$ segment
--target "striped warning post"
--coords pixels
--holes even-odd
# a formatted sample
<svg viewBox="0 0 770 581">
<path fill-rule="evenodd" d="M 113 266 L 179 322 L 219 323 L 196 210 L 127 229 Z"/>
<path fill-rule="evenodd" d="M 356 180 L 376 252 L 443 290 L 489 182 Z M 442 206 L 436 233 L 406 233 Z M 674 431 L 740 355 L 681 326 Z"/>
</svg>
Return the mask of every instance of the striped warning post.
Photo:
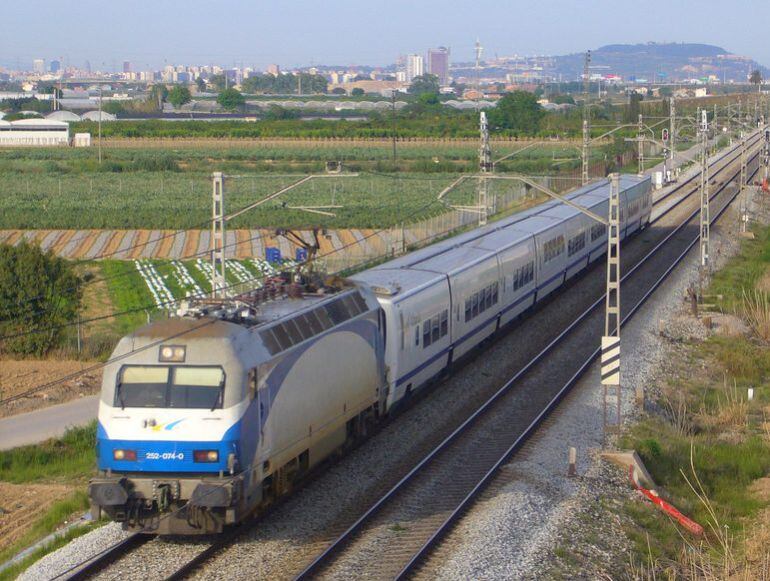
<svg viewBox="0 0 770 581">
<path fill-rule="evenodd" d="M 620 385 L 620 338 L 612 336 L 603 336 L 601 344 L 601 383 L 604 385 Z"/>
</svg>

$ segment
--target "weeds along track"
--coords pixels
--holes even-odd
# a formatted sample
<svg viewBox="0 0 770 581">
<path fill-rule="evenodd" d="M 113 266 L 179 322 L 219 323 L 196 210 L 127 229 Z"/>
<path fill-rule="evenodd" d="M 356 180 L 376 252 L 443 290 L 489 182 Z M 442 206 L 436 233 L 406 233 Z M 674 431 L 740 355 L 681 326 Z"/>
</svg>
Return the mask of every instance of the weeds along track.
<svg viewBox="0 0 770 581">
<path fill-rule="evenodd" d="M 489 374 L 474 376 L 476 392 L 451 405 L 439 398 L 437 392 L 449 393 L 451 385 L 425 391 L 412 406 L 443 405 L 444 423 L 429 426 L 388 470 L 377 474 L 372 484 L 358 496 L 351 493 L 346 507 L 309 531 L 295 531 L 296 537 L 284 539 L 281 551 L 262 552 L 254 543 L 238 551 L 260 527 L 270 528 L 286 511 L 270 511 L 216 539 L 181 541 L 157 539 L 114 550 L 115 554 L 68 578 L 142 578 L 142 572 L 152 571 L 153 577 L 181 578 L 192 577 L 224 578 L 235 573 L 261 575 L 267 572 L 280 577 L 365 576 L 384 580 L 414 571 L 499 467 L 535 429 L 593 360 L 603 325 L 602 299 L 605 265 L 601 262 L 521 322 L 515 334 L 506 329 L 489 349 L 505 349 L 510 356 Z M 660 211 L 653 225 L 623 245 L 623 314 L 627 317 L 665 278 L 697 238 L 697 179 L 692 177 L 682 182 L 661 206 L 662 197 L 656 204 Z M 735 190 L 729 183 L 736 178 L 735 155 L 712 162 L 712 178 L 724 184 L 713 190 L 714 217 L 735 197 Z M 474 373 L 480 355 L 464 363 L 458 373 Z M 516 342 L 516 334 L 532 332 L 526 347 Z M 389 422 L 392 427 L 408 419 L 409 411 Z M 361 447 L 377 446 L 378 433 Z M 311 517 L 299 516 L 297 528 Z"/>
</svg>

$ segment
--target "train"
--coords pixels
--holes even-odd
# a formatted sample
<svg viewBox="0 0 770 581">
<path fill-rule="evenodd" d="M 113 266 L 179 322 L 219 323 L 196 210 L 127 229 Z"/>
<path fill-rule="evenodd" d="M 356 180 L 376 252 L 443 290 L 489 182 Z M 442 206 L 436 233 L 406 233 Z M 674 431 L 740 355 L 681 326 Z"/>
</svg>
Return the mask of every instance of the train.
<svg viewBox="0 0 770 581">
<path fill-rule="evenodd" d="M 607 252 L 607 227 L 561 201 L 553 200 L 396 258 L 349 277 L 312 282 L 290 272 L 265 282 L 261 289 L 232 299 L 211 299 L 187 302 L 176 316 L 149 324 L 122 338 L 104 369 L 97 424 L 97 474 L 88 482 L 92 512 L 123 523 L 125 529 L 154 534 L 213 534 L 240 522 L 289 491 L 294 483 L 325 459 L 367 436 L 379 421 L 410 401 L 410 396 L 447 371 L 479 345 L 572 279 Z M 651 178 L 625 175 L 620 178 L 620 237 L 626 238 L 649 224 L 652 207 Z M 607 215 L 610 183 L 603 181 L 582 186 L 564 197 L 599 215 Z"/>
</svg>

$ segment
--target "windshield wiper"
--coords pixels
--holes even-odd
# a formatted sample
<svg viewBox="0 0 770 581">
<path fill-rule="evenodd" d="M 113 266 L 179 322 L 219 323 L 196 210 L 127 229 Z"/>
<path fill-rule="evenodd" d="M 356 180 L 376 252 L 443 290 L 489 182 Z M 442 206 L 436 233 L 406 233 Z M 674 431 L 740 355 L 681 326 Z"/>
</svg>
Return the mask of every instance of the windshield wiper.
<svg viewBox="0 0 770 581">
<path fill-rule="evenodd" d="M 222 384 L 219 389 L 219 392 L 216 399 L 215 399 L 212 407 L 210 411 L 213 412 L 217 407 L 220 403 L 223 398 L 224 387 Z"/>
<path fill-rule="evenodd" d="M 116 390 L 116 394 L 120 402 L 121 406 L 121 410 L 125 410 L 125 404 L 122 393 L 122 382 L 118 382 L 117 385 Z"/>
</svg>

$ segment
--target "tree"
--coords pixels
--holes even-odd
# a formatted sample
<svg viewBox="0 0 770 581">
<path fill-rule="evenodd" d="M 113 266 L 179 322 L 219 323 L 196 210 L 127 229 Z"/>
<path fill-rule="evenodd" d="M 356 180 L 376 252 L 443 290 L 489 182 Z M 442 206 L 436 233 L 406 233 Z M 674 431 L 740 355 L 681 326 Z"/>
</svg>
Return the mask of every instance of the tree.
<svg viewBox="0 0 770 581">
<path fill-rule="evenodd" d="M 185 104 L 189 103 L 192 99 L 190 90 L 185 86 L 179 85 L 175 85 L 170 91 L 168 95 L 168 101 L 173 105 L 175 109 L 179 109 Z"/>
<path fill-rule="evenodd" d="M 30 334 L 0 341 L 0 349 L 6 353 L 41 356 L 59 343 L 65 330 L 57 327 L 72 322 L 75 318 L 80 305 L 81 295 L 78 278 L 69 262 L 49 252 L 45 253 L 37 246 L 25 242 L 17 246 L 0 245 L 0 336 L 13 335 L 36 329 L 47 328 L 46 332 Z"/>
<path fill-rule="evenodd" d="M 624 119 L 626 123 L 637 123 L 639 115 L 641 111 L 641 107 L 640 104 L 643 99 L 643 96 L 635 91 L 629 95 L 629 105 L 627 109 L 627 113 L 625 119 Z"/>
<path fill-rule="evenodd" d="M 299 119 L 301 116 L 300 112 L 295 110 L 290 109 L 276 105 L 271 105 L 263 116 L 263 120 L 276 120 Z"/>
<path fill-rule="evenodd" d="M 213 86 L 216 91 L 220 92 L 224 91 L 227 85 L 227 81 L 224 74 L 217 74 L 219 75 L 214 75 L 209 78 L 208 83 Z"/>
<path fill-rule="evenodd" d="M 535 134 L 539 129 L 540 122 L 546 113 L 538 103 L 536 96 L 532 93 L 524 91 L 515 91 L 507 94 L 499 100 L 496 107 L 488 112 L 489 124 L 496 129 L 505 129 L 528 135 Z"/>
<path fill-rule="evenodd" d="M 755 84 L 760 92 L 761 90 L 761 86 L 763 79 L 761 72 L 759 70 L 755 70 L 750 73 L 749 79 L 750 83 Z"/>
<path fill-rule="evenodd" d="M 351 90 L 351 95 L 354 96 L 362 96 L 366 93 L 365 92 L 362 88 L 356 87 Z"/>
<path fill-rule="evenodd" d="M 336 88 L 332 89 L 331 93 L 337 95 L 342 95 L 346 94 L 346 90 L 344 88 L 340 87 L 334 87 Z"/>
<path fill-rule="evenodd" d="M 555 96 L 550 100 L 555 104 L 569 104 L 574 105 L 576 104 L 572 96 L 568 94 L 560 94 Z"/>
<path fill-rule="evenodd" d="M 429 74 L 426 74 L 415 77 L 407 91 L 411 94 L 419 95 L 425 93 L 439 93 L 440 88 L 440 84 L 438 76 Z"/>
<path fill-rule="evenodd" d="M 196 80 L 196 84 L 198 92 L 205 92 L 207 87 L 206 82 L 202 77 L 198 77 Z"/>
<path fill-rule="evenodd" d="M 104 102 L 102 108 L 103 112 L 115 115 L 125 112 L 125 107 L 123 103 L 119 101 L 108 101 Z"/>
<path fill-rule="evenodd" d="M 157 104 L 157 109 L 162 111 L 163 107 L 163 103 L 165 103 L 168 97 L 169 92 L 167 88 L 164 84 L 152 85 L 150 92 L 149 100 Z"/>
<path fill-rule="evenodd" d="M 220 92 L 217 98 L 217 103 L 223 107 L 224 109 L 233 111 L 245 105 L 245 99 L 241 93 L 235 89 L 231 88 Z"/>
</svg>

